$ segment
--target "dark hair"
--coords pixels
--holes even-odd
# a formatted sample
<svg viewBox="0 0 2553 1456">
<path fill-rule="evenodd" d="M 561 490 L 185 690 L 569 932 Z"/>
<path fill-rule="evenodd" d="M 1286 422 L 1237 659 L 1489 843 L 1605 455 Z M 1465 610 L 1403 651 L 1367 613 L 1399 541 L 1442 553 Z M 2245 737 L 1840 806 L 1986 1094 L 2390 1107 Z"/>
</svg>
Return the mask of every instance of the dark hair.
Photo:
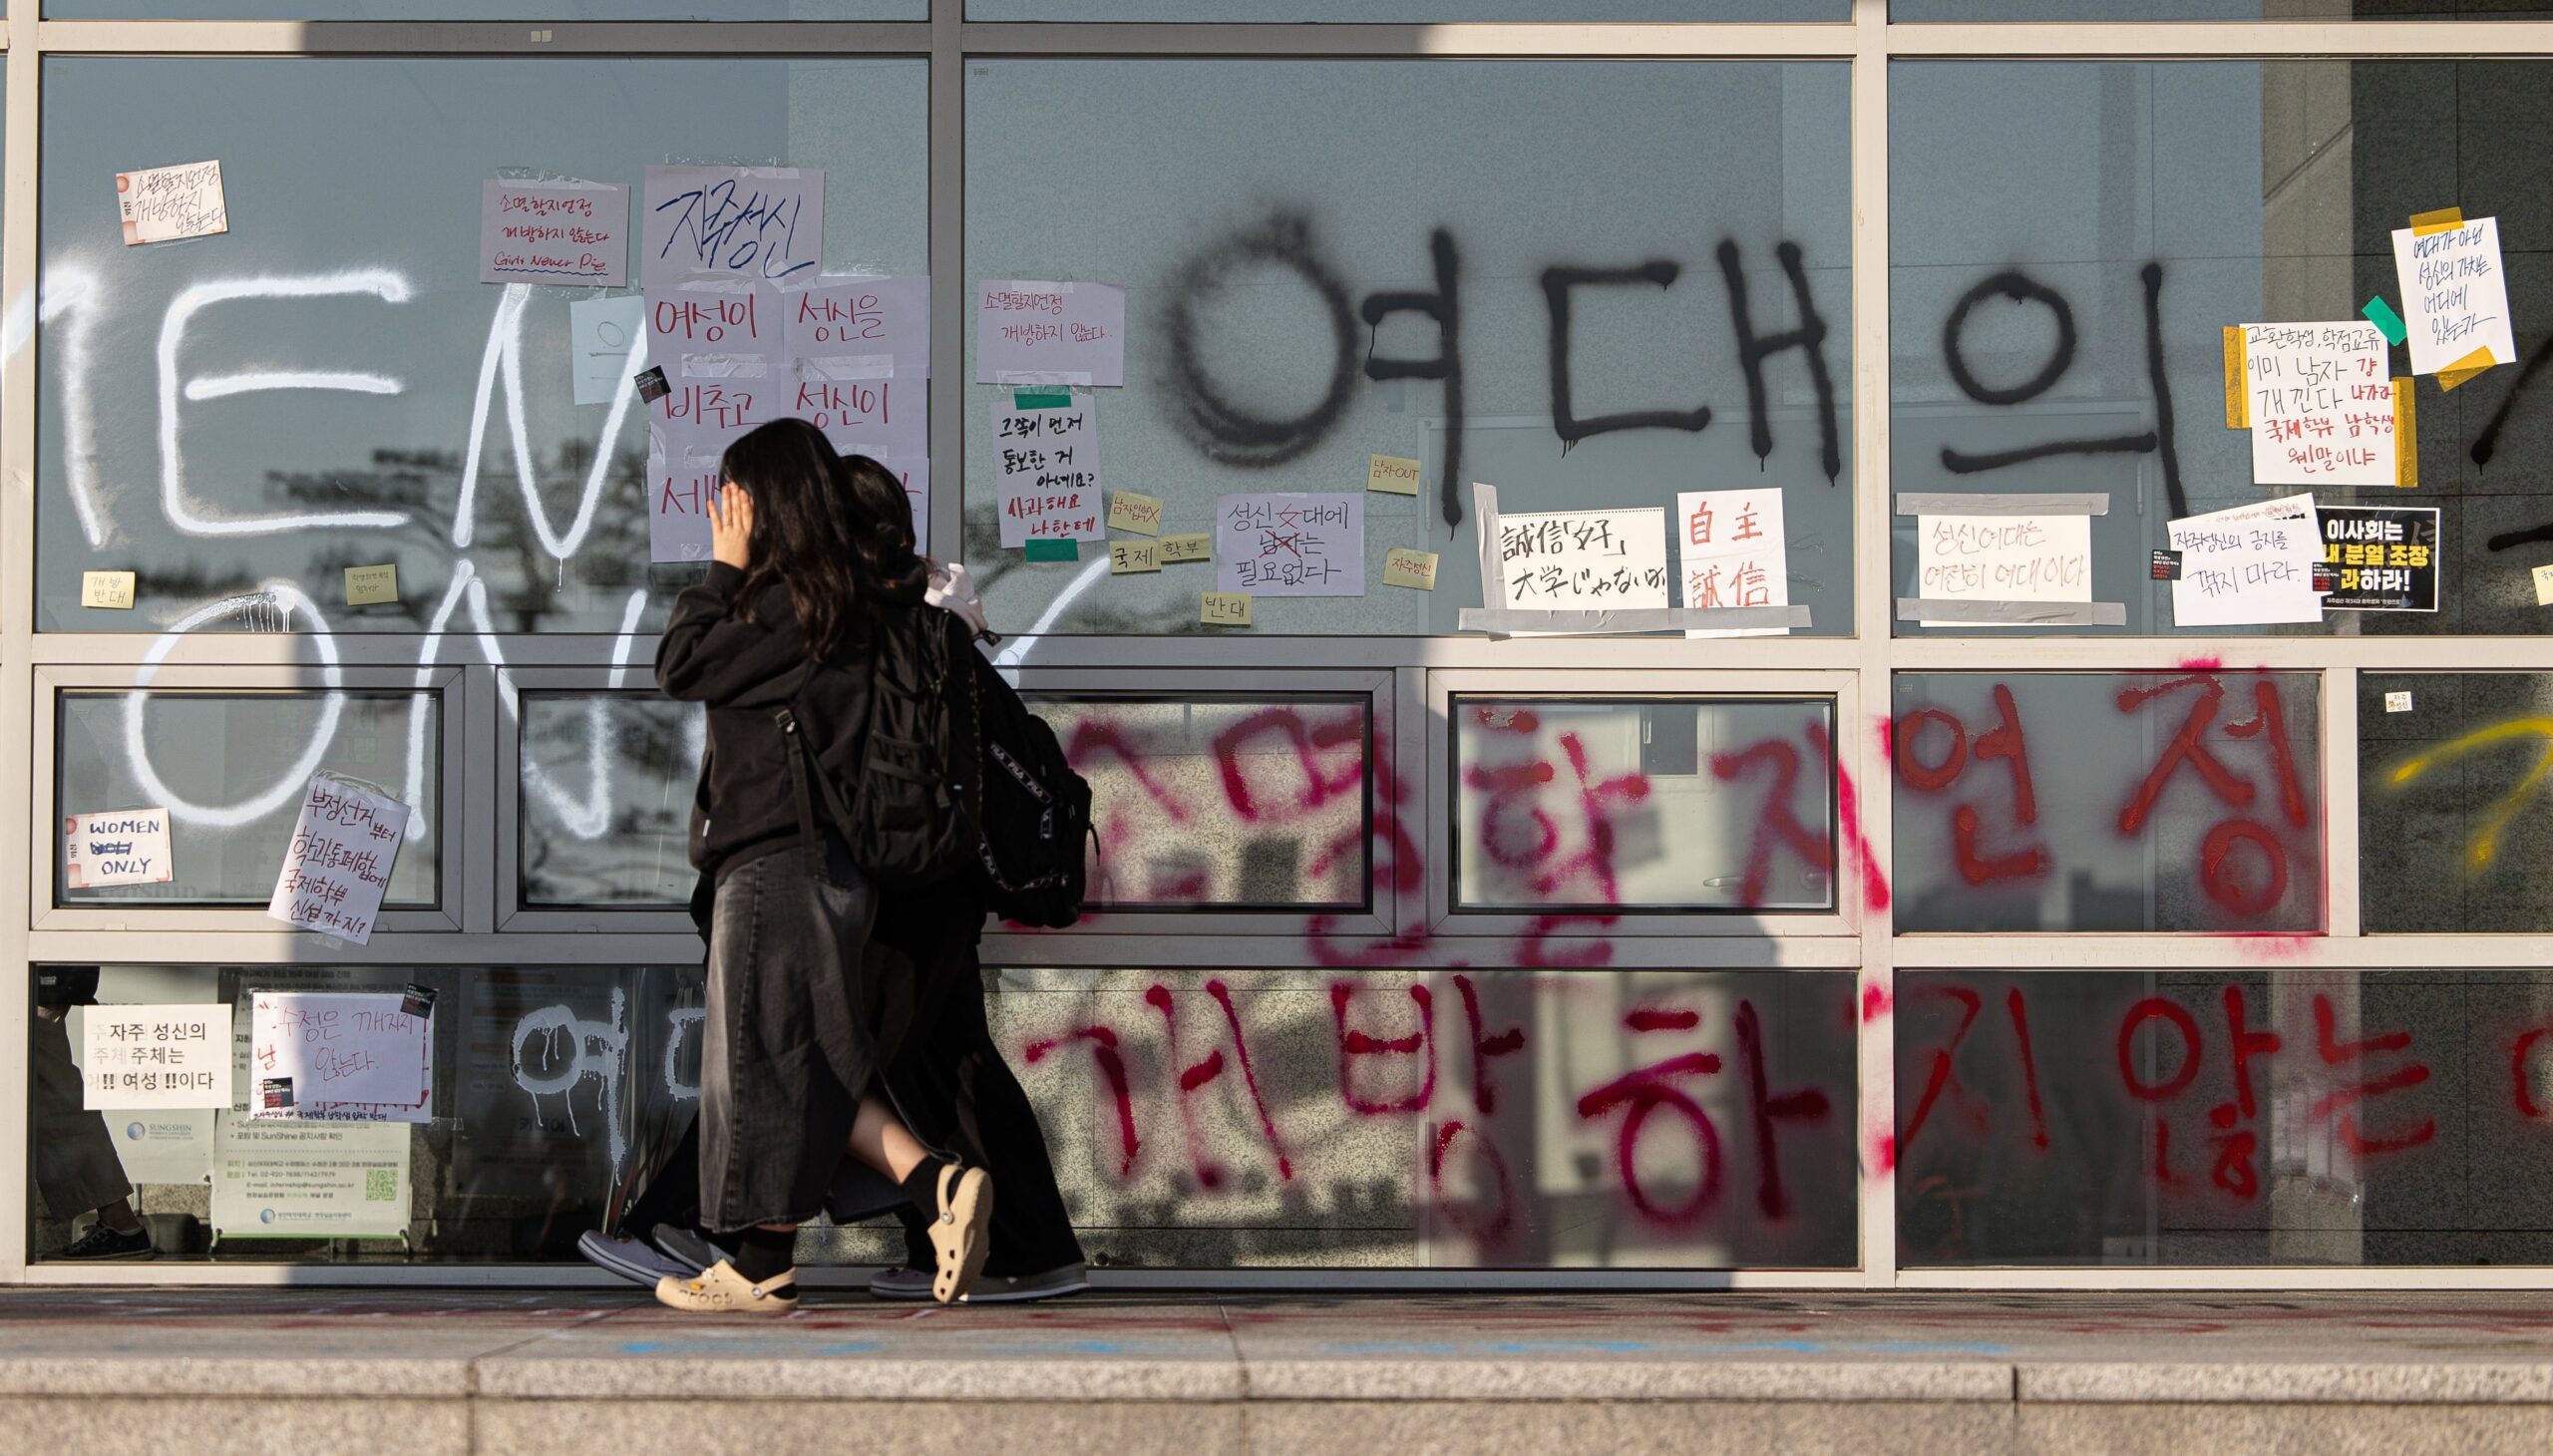
<svg viewBox="0 0 2553 1456">
<path fill-rule="evenodd" d="M 810 658 L 825 661 L 867 642 L 869 604 L 885 585 L 913 575 L 910 509 L 898 484 L 873 462 L 854 457 L 885 484 L 897 514 L 881 519 L 886 500 L 872 484 L 853 485 L 860 473 L 839 458 L 821 431 L 808 421 L 788 417 L 758 427 L 728 446 L 721 463 L 721 481 L 741 487 L 751 499 L 754 515 L 747 576 L 732 598 L 740 614 L 751 620 L 751 604 L 774 582 L 787 587 Z"/>
</svg>

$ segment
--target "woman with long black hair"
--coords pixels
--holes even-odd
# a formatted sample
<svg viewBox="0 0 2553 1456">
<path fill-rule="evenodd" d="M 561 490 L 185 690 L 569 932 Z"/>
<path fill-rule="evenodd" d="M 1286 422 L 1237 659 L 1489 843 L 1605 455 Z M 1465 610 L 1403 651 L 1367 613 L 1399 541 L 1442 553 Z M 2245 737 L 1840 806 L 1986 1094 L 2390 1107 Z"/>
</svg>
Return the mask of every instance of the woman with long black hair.
<svg viewBox="0 0 2553 1456">
<path fill-rule="evenodd" d="M 708 735 L 689 843 L 693 864 L 713 885 L 700 1116 L 701 1221 L 738 1251 L 691 1278 L 664 1277 L 657 1297 L 677 1309 L 785 1313 L 796 1308 L 795 1230 L 823 1209 L 845 1154 L 897 1183 L 927 1224 L 934 1257 L 932 1295 L 944 1303 L 961 1297 L 982 1266 L 993 1195 L 988 1175 L 934 1155 L 898 1116 L 882 1080 L 923 989 L 894 968 L 911 962 L 864 954 L 879 913 L 877 894 L 838 835 L 811 810 L 794 755 L 804 751 L 773 713 L 786 707 L 810 742 L 857 742 L 868 715 L 877 632 L 902 626 L 890 614 L 926 612 L 927 572 L 906 534 L 859 507 L 831 445 L 811 423 L 782 419 L 731 444 L 722 461 L 722 488 L 710 506 L 714 561 L 704 581 L 680 593 L 655 661 L 659 686 L 673 698 L 707 705 Z"/>
</svg>

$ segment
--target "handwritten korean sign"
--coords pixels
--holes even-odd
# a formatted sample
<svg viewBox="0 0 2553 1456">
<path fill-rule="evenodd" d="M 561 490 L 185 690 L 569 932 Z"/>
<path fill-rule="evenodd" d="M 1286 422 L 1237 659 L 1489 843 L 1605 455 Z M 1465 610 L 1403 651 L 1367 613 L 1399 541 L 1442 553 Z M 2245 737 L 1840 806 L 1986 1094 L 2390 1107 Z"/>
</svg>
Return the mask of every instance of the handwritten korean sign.
<svg viewBox="0 0 2553 1456">
<path fill-rule="evenodd" d="M 167 883 L 175 874 L 166 809 L 152 808 L 65 816 L 65 883 L 74 890 L 120 885 Z"/>
<path fill-rule="evenodd" d="M 1497 517 L 1500 606 L 1530 610 L 1662 609 L 1669 605 L 1663 509 L 1641 509 L 1507 515 Z"/>
<path fill-rule="evenodd" d="M 620 185 L 571 182 L 547 182 L 484 181 L 479 260 L 482 283 L 538 282 L 617 287 L 625 284 L 628 240 L 628 187 Z"/>
<path fill-rule="evenodd" d="M 1782 494 L 1778 488 L 1732 491 L 1679 493 L 1674 540 L 1684 606 L 1691 609 L 1788 605 L 1787 552 Z M 1787 635 L 1788 627 L 1687 629 L 1687 637 Z"/>
<path fill-rule="evenodd" d="M 644 290 L 649 361 L 673 371 L 702 373 L 706 360 L 769 359 L 779 354 L 784 337 L 784 306 L 778 289 L 746 279 L 691 279 Z"/>
<path fill-rule="evenodd" d="M 2495 217 L 2483 217 L 2422 235 L 2411 228 L 2392 230 L 2391 237 L 2414 374 L 2433 374 L 2457 364 L 2477 350 L 2488 349 L 2492 364 L 2509 364 L 2517 358 Z"/>
<path fill-rule="evenodd" d="M 402 1110 L 427 1108 L 431 1089 L 431 1017 L 406 1011 L 400 993 L 256 991 L 252 996 L 248 1113 L 253 1120 L 296 1120 L 314 1115 L 360 1121 L 423 1120 L 396 1116 Z"/>
<path fill-rule="evenodd" d="M 116 182 L 124 244 L 131 245 L 203 236 L 227 232 L 226 205 L 218 160 L 195 164 L 117 174 Z"/>
<path fill-rule="evenodd" d="M 1364 493 L 1319 494 L 1230 494 L 1219 496 L 1215 529 L 1218 586 L 1223 592 L 1263 596 L 1362 596 L 1365 591 Z"/>
<path fill-rule="evenodd" d="M 930 373 L 928 279 L 926 275 L 866 276 L 822 275 L 783 293 L 788 351 L 795 357 L 828 359 L 836 377 L 849 378 L 853 361 L 865 361 L 874 379 L 900 375 L 925 379 Z"/>
<path fill-rule="evenodd" d="M 657 562 L 705 561 L 711 557 L 711 534 L 706 511 L 720 485 L 720 449 L 714 439 L 675 431 L 664 449 L 651 448 L 648 459 L 650 560 Z"/>
<path fill-rule="evenodd" d="M 995 403 L 991 410 L 1002 546 L 1017 547 L 1032 540 L 1104 540 L 1103 493 L 1096 446 L 1095 412 L 1086 400 L 1068 407 L 1023 410 Z"/>
<path fill-rule="evenodd" d="M 2078 515 L 2028 516 L 1924 515 L 1918 517 L 1918 596 L 1927 600 L 2013 602 L 2087 602 L 2091 600 L 2090 517 Z M 1964 628 L 1992 623 L 1955 623 Z"/>
<path fill-rule="evenodd" d="M 232 1097 L 231 1007 L 220 1002 L 166 1005 L 100 1004 L 83 1007 L 82 1104 L 87 1109 L 226 1108 Z"/>
<path fill-rule="evenodd" d="M 2243 328 L 2254 481 L 2259 484 L 2394 485 L 2396 477 L 2392 391 L 2384 336 L 2371 322 L 2288 324 L 2256 323 Z"/>
<path fill-rule="evenodd" d="M 781 402 L 786 413 L 815 424 L 841 454 L 866 454 L 878 459 L 926 455 L 926 384 L 918 378 L 833 377 L 830 371 L 837 361 L 825 359 L 793 360 Z"/>
<path fill-rule="evenodd" d="M 301 807 L 267 914 L 297 926 L 368 944 L 411 808 L 404 803 L 321 775 L 312 780 Z"/>
<path fill-rule="evenodd" d="M 2173 616 L 2176 625 L 2237 625 L 2322 621 L 2323 601 L 2312 589 L 2313 566 L 2324 554 L 2312 494 L 2300 494 L 2168 523 L 2168 546 L 2182 553 L 2181 576 L 2172 583 Z"/>
<path fill-rule="evenodd" d="M 1123 385 L 1125 289 L 1106 283 L 983 279 L 978 282 L 976 324 L 976 382 L 987 384 L 1060 384 L 1090 386 Z"/>
<path fill-rule="evenodd" d="M 824 172 L 816 169 L 650 166 L 645 175 L 641 236 L 641 282 L 652 287 L 692 277 L 717 276 L 773 281 L 814 275 L 823 254 L 825 208 Z"/>
</svg>

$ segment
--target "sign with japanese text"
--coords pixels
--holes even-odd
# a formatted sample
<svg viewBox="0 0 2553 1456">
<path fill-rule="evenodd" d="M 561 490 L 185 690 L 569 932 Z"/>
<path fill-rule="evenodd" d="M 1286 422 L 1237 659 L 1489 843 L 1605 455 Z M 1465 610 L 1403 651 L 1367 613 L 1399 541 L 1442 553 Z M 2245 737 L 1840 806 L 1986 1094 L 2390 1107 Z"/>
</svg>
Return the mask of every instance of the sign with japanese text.
<svg viewBox="0 0 2553 1456">
<path fill-rule="evenodd" d="M 1500 572 L 1496 605 L 1523 610 L 1664 609 L 1669 601 L 1664 513 L 1660 507 L 1498 516 L 1496 549 Z"/>
<path fill-rule="evenodd" d="M 1364 545 L 1364 495 L 1360 492 L 1317 494 L 1274 493 L 1226 494 L 1218 497 L 1215 535 L 1218 586 L 1221 591 L 1258 596 L 1360 596 L 1365 593 Z"/>
<path fill-rule="evenodd" d="M 304 797 L 267 913 L 298 927 L 334 935 L 359 943 L 368 943 L 411 808 L 389 797 L 322 775 L 314 777 Z"/>
<path fill-rule="evenodd" d="M 82 1070 L 84 1109 L 225 1108 L 232 1098 L 231 1007 L 220 1002 L 171 1005 L 94 1004 L 84 1008 Z"/>
<path fill-rule="evenodd" d="M 2326 505 L 2319 508 L 2324 562 L 2335 571 L 2335 588 L 2322 599 L 2326 610 L 2415 611 L 2432 612 L 2438 610 L 2442 564 L 2437 552 L 2440 508 L 2347 507 Z"/>
</svg>

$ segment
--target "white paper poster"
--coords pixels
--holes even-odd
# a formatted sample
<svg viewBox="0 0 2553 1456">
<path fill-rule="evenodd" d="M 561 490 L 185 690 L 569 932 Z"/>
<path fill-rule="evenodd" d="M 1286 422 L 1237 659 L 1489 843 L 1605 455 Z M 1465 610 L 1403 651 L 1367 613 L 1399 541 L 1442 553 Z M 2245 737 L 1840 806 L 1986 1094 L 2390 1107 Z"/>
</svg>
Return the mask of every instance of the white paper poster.
<svg viewBox="0 0 2553 1456">
<path fill-rule="evenodd" d="M 825 173 L 816 169 L 653 166 L 646 168 L 641 226 L 641 282 L 652 287 L 692 277 L 734 277 L 774 282 L 814 276 L 824 252 Z"/>
<path fill-rule="evenodd" d="M 210 1216 L 216 1239 L 398 1238 L 407 1230 L 412 1197 L 410 1167 L 412 1134 L 405 1125 L 367 1126 L 361 1124 L 252 1122 L 225 1111 L 217 1116 Z"/>
<path fill-rule="evenodd" d="M 2312 589 L 2313 568 L 2324 552 L 2313 497 L 2310 492 L 2171 522 L 2167 528 L 2170 548 L 2182 552 L 2181 576 L 2172 582 L 2173 620 L 2178 626 L 2271 624 L 2323 621 L 2323 601 Z"/>
<path fill-rule="evenodd" d="M 227 232 L 226 204 L 218 160 L 118 174 L 116 180 L 123 240 L 126 245 L 189 238 Z"/>
<path fill-rule="evenodd" d="M 1674 537 L 1683 604 L 1687 608 L 1788 606 L 1787 548 L 1781 489 L 1774 489 L 1679 493 Z M 1687 638 L 1787 635 L 1787 626 L 1754 628 L 1687 629 Z"/>
<path fill-rule="evenodd" d="M 428 1109 L 431 1084 L 431 1015 L 407 1011 L 402 993 L 256 991 L 252 997 L 252 1034 L 246 1103 L 250 1119 L 295 1120 L 329 1108 Z M 384 1120 L 378 1116 L 361 1116 L 349 1120 Z"/>
<path fill-rule="evenodd" d="M 1498 516 L 1499 596 L 1492 606 L 1523 610 L 1584 610 L 1664 609 L 1670 602 L 1663 508 L 1636 509 L 1507 515 Z"/>
<path fill-rule="evenodd" d="M 625 285 L 628 238 L 628 188 L 622 185 L 576 182 L 484 181 L 479 258 L 482 283 L 542 283 L 616 287 Z"/>
<path fill-rule="evenodd" d="M 706 561 L 711 558 L 712 535 L 706 511 L 720 484 L 720 442 L 689 432 L 673 432 L 668 448 L 659 448 L 653 431 L 648 462 L 650 562 Z"/>
<path fill-rule="evenodd" d="M 839 378 L 928 377 L 930 372 L 929 280 L 926 275 L 861 276 L 823 275 L 784 294 L 788 351 L 794 357 L 827 360 L 829 375 Z M 864 368 L 873 371 L 859 376 L 849 371 Z"/>
<path fill-rule="evenodd" d="M 977 382 L 982 384 L 1117 386 L 1123 385 L 1125 289 L 1108 283 L 980 279 L 976 299 Z"/>
<path fill-rule="evenodd" d="M 2458 363 L 2477 350 L 2488 348 L 2494 365 L 2517 361 L 2495 217 L 2482 217 L 2418 237 L 2407 227 L 2391 232 L 2404 323 L 2414 374 L 2433 374 Z"/>
<path fill-rule="evenodd" d="M 867 455 L 875 459 L 927 454 L 927 384 L 919 378 L 832 378 L 828 372 L 836 361 L 817 358 L 790 361 L 779 398 L 785 413 L 810 421 L 823 431 L 838 453 Z"/>
<path fill-rule="evenodd" d="M 294 925 L 368 944 L 409 814 L 409 805 L 324 775 L 313 778 L 305 794 L 267 914 Z"/>
<path fill-rule="evenodd" d="M 128 1110 L 108 1120 L 116 1153 L 128 1179 L 135 1184 L 202 1184 L 209 1180 L 213 1157 L 215 1120 L 222 1112 L 208 1109 L 173 1110 Z"/>
<path fill-rule="evenodd" d="M 2091 598 L 2090 517 L 2079 515 L 2035 516 L 1977 516 L 1929 515 L 1918 517 L 1918 592 L 1920 599 L 2012 602 L 2089 602 Z M 1923 625 L 1990 626 L 1994 623 L 1943 623 L 1928 621 Z"/>
<path fill-rule="evenodd" d="M 632 294 L 575 300 L 569 302 L 570 361 L 574 402 L 579 405 L 609 405 L 620 391 L 649 362 L 644 337 L 648 304 L 642 295 Z"/>
<path fill-rule="evenodd" d="M 166 809 L 151 808 L 72 815 L 65 818 L 64 870 L 67 887 L 76 890 L 122 885 L 167 883 L 173 879 L 174 864 Z"/>
<path fill-rule="evenodd" d="M 86 1109 L 223 1108 L 232 1104 L 231 1007 L 218 1002 L 170 1005 L 98 1004 L 84 1007 L 81 1067 Z"/>
<path fill-rule="evenodd" d="M 645 294 L 648 358 L 668 372 L 707 376 L 722 373 L 721 361 L 742 360 L 766 361 L 778 357 L 783 344 L 785 307 L 778 289 L 766 283 L 736 278 L 704 278 L 647 287 Z"/>
<path fill-rule="evenodd" d="M 1215 532 L 1218 590 L 1262 597 L 1310 596 L 1362 596 L 1365 592 L 1365 498 L 1363 492 L 1320 494 L 1273 493 L 1226 494 L 1218 496 Z"/>
<path fill-rule="evenodd" d="M 2380 330 L 2367 321 L 2293 324 L 2256 323 L 2243 326 L 2254 483 L 2261 484 L 2394 486 L 2396 479 L 2392 393 L 2387 344 Z"/>
<path fill-rule="evenodd" d="M 1097 455 L 1095 412 L 1089 399 L 1076 396 L 1067 408 L 1021 410 L 998 402 L 991 407 L 995 472 L 1001 506 L 1000 539 L 1004 547 L 1018 547 L 1033 540 L 1103 540 L 1104 500 Z"/>
</svg>

